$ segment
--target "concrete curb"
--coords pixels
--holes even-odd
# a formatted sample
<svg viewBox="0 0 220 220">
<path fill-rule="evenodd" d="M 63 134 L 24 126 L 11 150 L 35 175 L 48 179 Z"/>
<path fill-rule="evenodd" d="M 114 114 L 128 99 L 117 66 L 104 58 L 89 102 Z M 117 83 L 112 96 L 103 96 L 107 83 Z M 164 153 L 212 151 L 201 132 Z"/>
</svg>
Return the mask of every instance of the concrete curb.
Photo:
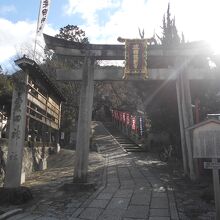
<svg viewBox="0 0 220 220">
<path fill-rule="evenodd" d="M 179 217 L 176 204 L 174 193 L 173 191 L 167 190 L 167 192 L 169 203 L 171 215 L 171 220 L 179 220 Z"/>
</svg>

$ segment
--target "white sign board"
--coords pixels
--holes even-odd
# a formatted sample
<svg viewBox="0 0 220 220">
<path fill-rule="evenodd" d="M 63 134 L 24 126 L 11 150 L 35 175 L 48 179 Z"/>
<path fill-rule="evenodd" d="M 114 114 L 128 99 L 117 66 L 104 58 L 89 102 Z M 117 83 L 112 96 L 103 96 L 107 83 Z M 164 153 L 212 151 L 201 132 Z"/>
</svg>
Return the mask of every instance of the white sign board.
<svg viewBox="0 0 220 220">
<path fill-rule="evenodd" d="M 193 157 L 196 158 L 220 158 L 220 121 L 216 120 L 208 120 L 206 121 L 201 123 L 193 127 L 192 126 L 193 142 Z"/>
</svg>

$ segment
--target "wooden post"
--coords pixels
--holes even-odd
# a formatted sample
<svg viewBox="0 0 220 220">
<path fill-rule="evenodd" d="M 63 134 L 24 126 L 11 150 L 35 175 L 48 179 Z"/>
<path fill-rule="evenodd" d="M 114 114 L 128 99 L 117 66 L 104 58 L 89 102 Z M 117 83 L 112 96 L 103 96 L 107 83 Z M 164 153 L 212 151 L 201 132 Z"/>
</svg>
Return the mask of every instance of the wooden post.
<svg viewBox="0 0 220 220">
<path fill-rule="evenodd" d="M 216 214 L 216 218 L 214 219 L 219 220 L 220 218 L 220 190 L 219 179 L 219 175 L 220 163 L 218 163 L 218 159 L 216 158 L 212 158 L 212 162 L 204 162 L 204 168 L 207 169 L 212 169 L 213 177 L 214 194 L 215 202 Z M 211 147 L 213 147 L 212 145 Z"/>
<path fill-rule="evenodd" d="M 180 74 L 177 74 L 176 84 L 177 100 L 178 107 L 179 123 L 180 128 L 181 142 L 182 154 L 183 160 L 183 164 L 184 174 L 187 175 L 189 174 L 189 171 L 187 157 L 187 151 L 186 147 L 185 132 L 184 127 L 182 107 L 181 103 L 182 103 L 181 85 L 181 81 Z"/>
<path fill-rule="evenodd" d="M 216 213 L 216 220 L 219 220 L 220 218 L 220 192 L 219 177 L 219 168 L 213 168 L 212 170 L 213 174 L 213 178 L 214 192 L 215 201 Z M 218 159 L 216 158 L 211 160 L 213 161 L 212 162 L 217 164 L 218 163 Z"/>
<path fill-rule="evenodd" d="M 200 110 L 199 109 L 200 105 L 200 101 L 198 97 L 195 99 L 195 119 L 196 123 L 199 123 L 200 121 Z"/>
<path fill-rule="evenodd" d="M 26 117 L 26 130 L 25 134 L 26 132 L 25 136 L 25 140 L 28 141 L 29 141 L 30 127 L 30 117 Z M 29 111 L 29 110 L 28 109 L 28 111 Z"/>
<path fill-rule="evenodd" d="M 50 147 L 52 144 L 52 134 L 51 127 L 48 127 L 48 141 Z"/>
<path fill-rule="evenodd" d="M 207 158 L 212 159 L 212 162 L 204 162 L 204 168 L 207 169 L 212 169 L 213 171 L 213 179 L 214 191 L 216 210 L 216 220 L 220 220 L 220 196 L 219 175 L 220 163 L 218 163 L 218 158 L 220 158 L 220 148 L 219 150 L 220 142 L 220 138 L 219 140 L 220 132 L 220 122 L 219 120 L 209 119 L 188 128 L 191 131 L 193 139 L 193 157 L 196 158 Z"/>
<path fill-rule="evenodd" d="M 94 60 L 90 60 L 92 59 L 88 57 L 85 57 L 83 71 L 83 77 L 81 91 L 80 102 L 78 122 L 77 136 L 76 145 L 75 168 L 74 171 L 74 182 L 86 183 L 87 179 L 88 165 L 89 147 L 90 137 L 91 124 L 92 112 L 93 99 L 94 87 Z"/>
<path fill-rule="evenodd" d="M 15 188 L 19 187 L 21 183 L 22 171 L 22 166 L 23 152 L 25 141 L 26 112 L 27 106 L 27 89 L 28 75 L 25 73 L 23 73 L 18 76 L 18 82 L 15 82 L 14 86 L 12 101 L 11 116 L 10 123 L 9 144 L 7 160 L 6 171 L 6 175 L 4 187 L 9 188 Z"/>
</svg>

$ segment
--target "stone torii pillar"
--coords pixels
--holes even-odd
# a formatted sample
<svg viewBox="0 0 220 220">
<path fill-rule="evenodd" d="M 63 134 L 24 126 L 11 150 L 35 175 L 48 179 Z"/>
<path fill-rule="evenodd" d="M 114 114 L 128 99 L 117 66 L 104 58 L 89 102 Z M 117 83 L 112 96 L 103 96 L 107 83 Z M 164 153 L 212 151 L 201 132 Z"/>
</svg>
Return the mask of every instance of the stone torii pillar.
<svg viewBox="0 0 220 220">
<path fill-rule="evenodd" d="M 177 98 L 179 117 L 180 130 L 181 138 L 181 142 L 183 161 L 184 174 L 189 175 L 190 179 L 195 181 L 198 177 L 198 167 L 197 160 L 193 158 L 193 149 L 192 151 L 193 146 L 191 134 L 187 128 L 193 125 L 194 123 L 192 109 L 191 97 L 189 81 L 189 74 L 187 70 L 187 68 L 190 62 L 190 59 L 184 59 L 180 60 L 177 60 L 176 67 L 177 70 L 176 83 Z"/>
<path fill-rule="evenodd" d="M 77 132 L 76 149 L 75 164 L 74 175 L 74 182 L 85 183 L 87 182 L 88 160 L 90 140 L 91 123 L 92 115 L 93 98 L 94 88 L 94 59 L 89 58 L 91 57 L 86 56 L 84 59 L 83 74 L 81 89 L 80 103 L 79 110 L 80 108 L 78 119 L 78 127 Z"/>
</svg>

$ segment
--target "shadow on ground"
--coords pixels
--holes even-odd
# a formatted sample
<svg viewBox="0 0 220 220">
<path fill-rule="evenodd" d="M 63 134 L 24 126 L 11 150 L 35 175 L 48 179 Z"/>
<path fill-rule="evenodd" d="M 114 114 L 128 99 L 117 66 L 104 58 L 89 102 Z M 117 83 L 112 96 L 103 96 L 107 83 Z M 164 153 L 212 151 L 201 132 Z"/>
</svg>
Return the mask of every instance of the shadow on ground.
<svg viewBox="0 0 220 220">
<path fill-rule="evenodd" d="M 24 210 L 32 213 L 33 214 L 49 217 L 54 217 L 62 219 L 66 219 L 68 216 L 68 208 L 72 214 L 73 209 L 78 207 L 89 198 L 90 195 L 99 187 L 101 183 L 105 160 L 101 155 L 95 152 L 91 152 L 89 156 L 89 169 L 88 182 L 93 182 L 95 187 L 87 190 L 69 190 L 67 191 L 63 189 L 63 184 L 73 183 L 74 163 L 75 151 L 67 149 L 61 149 L 60 153 L 52 155 L 48 158 L 48 169 L 42 171 L 38 171 L 31 174 L 26 180 L 24 186 L 29 187 L 33 195 L 33 200 L 25 204 L 19 206 L 19 208 L 23 208 Z M 8 207 L 2 207 L 5 211 L 13 209 L 18 208 L 18 206 L 12 206 Z M 68 207 L 68 204 L 72 203 L 74 202 L 76 207 Z"/>
</svg>

